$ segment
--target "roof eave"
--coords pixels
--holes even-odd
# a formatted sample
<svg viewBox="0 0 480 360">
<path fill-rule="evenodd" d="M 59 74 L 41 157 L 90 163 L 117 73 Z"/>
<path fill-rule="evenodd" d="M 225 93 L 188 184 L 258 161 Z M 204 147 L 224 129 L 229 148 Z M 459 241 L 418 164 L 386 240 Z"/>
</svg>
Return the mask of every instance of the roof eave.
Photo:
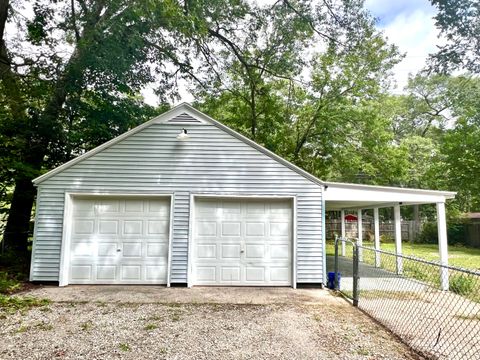
<svg viewBox="0 0 480 360">
<path fill-rule="evenodd" d="M 332 182 L 328 182 L 328 181 L 323 183 L 327 186 L 356 189 L 375 190 L 381 190 L 401 192 L 408 193 L 413 193 L 431 195 L 438 195 L 443 196 L 447 199 L 454 199 L 457 193 L 458 192 L 435 190 L 413 188 L 393 187 L 387 186 L 367 185 L 350 183 Z"/>
</svg>

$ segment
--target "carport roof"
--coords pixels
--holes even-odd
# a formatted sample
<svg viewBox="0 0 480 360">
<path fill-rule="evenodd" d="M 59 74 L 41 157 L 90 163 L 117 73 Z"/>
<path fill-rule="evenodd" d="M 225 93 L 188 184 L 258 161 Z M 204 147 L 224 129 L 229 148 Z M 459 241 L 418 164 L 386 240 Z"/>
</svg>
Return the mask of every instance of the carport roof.
<svg viewBox="0 0 480 360">
<path fill-rule="evenodd" d="M 418 189 L 395 187 L 364 185 L 347 183 L 325 182 L 326 189 L 324 193 L 324 197 L 326 204 L 326 210 L 358 209 L 363 208 L 386 207 L 392 206 L 398 204 L 404 205 L 427 204 L 444 202 L 448 199 L 454 199 L 456 192 Z"/>
</svg>

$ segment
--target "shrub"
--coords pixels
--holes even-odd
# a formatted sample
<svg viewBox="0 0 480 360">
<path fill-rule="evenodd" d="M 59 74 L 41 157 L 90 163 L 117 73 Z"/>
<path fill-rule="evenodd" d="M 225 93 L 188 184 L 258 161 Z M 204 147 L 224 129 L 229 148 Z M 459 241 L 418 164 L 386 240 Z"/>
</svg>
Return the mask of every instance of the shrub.
<svg viewBox="0 0 480 360">
<path fill-rule="evenodd" d="M 460 295 L 468 296 L 470 294 L 474 291 L 476 286 L 476 282 L 474 278 L 464 275 L 455 275 L 450 278 L 450 289 L 451 291 Z"/>
<path fill-rule="evenodd" d="M 0 271 L 0 294 L 9 294 L 14 292 L 20 289 L 21 287 L 21 283 L 17 278 L 16 276 L 11 276 L 6 272 Z"/>
<path fill-rule="evenodd" d="M 428 222 L 423 225 L 422 230 L 418 237 L 417 236 L 416 242 L 420 243 L 433 244 L 438 244 L 438 237 L 437 222 Z M 448 224 L 447 231 L 447 235 L 449 244 L 462 244 L 466 245 L 466 237 L 465 228 L 464 224 L 460 223 L 454 223 Z"/>
<path fill-rule="evenodd" d="M 383 243 L 389 243 L 394 242 L 394 238 L 391 235 L 387 234 L 382 234 L 380 237 L 380 242 Z"/>
</svg>

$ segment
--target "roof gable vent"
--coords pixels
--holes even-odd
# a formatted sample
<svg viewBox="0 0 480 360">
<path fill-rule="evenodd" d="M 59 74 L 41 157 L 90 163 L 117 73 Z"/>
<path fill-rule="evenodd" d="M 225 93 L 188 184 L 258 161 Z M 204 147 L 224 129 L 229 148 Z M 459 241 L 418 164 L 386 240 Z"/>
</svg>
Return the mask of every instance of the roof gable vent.
<svg viewBox="0 0 480 360">
<path fill-rule="evenodd" d="M 197 119 L 186 113 L 181 113 L 181 114 L 166 121 L 166 123 L 173 124 L 200 124 L 203 122 L 198 119 Z"/>
</svg>

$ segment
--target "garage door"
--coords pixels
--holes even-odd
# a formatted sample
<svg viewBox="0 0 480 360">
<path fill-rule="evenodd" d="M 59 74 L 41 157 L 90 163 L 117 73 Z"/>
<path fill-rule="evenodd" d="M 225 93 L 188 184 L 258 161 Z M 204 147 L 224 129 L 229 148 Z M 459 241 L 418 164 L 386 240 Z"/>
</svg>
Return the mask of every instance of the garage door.
<svg viewBox="0 0 480 360">
<path fill-rule="evenodd" d="M 194 284 L 199 285 L 263 285 L 284 286 L 292 284 L 292 200 L 260 200 L 196 199 L 195 204 L 195 213 L 193 262 Z"/>
<path fill-rule="evenodd" d="M 72 223 L 70 241 L 70 257 L 69 284 L 150 284 L 163 284 L 167 282 L 170 199 L 158 199 L 130 198 L 125 199 L 103 198 L 78 198 L 73 201 Z"/>
</svg>

